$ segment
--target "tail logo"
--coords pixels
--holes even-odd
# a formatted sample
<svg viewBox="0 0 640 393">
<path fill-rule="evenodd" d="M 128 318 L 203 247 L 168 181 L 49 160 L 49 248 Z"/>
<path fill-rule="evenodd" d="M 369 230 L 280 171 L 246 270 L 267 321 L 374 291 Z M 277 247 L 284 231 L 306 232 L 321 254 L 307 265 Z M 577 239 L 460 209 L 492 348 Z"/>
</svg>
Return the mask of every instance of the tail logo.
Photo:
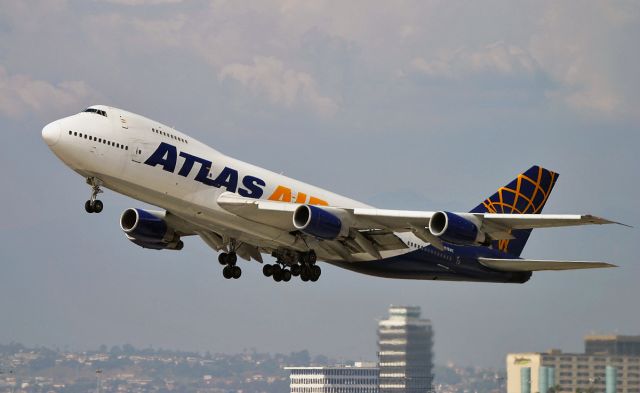
<svg viewBox="0 0 640 393">
<path fill-rule="evenodd" d="M 521 214 L 535 214 L 540 213 L 546 202 L 557 179 L 558 174 L 541 167 L 535 166 L 519 176 L 506 186 L 502 187 L 493 195 L 481 203 L 488 213 Z M 501 240 L 497 242 L 500 251 L 507 252 L 510 240 Z"/>
</svg>

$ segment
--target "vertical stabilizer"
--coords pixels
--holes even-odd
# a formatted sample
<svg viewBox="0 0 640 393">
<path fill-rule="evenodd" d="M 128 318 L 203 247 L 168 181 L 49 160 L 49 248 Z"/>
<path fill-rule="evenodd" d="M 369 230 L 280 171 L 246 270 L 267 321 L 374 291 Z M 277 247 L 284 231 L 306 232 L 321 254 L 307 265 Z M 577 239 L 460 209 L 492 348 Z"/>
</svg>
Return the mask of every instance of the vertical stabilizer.
<svg viewBox="0 0 640 393">
<path fill-rule="evenodd" d="M 533 166 L 523 173 L 504 187 L 499 188 L 497 192 L 482 202 L 470 212 L 474 213 L 530 214 L 540 214 L 558 178 L 559 174 L 538 166 Z M 516 257 L 520 255 L 531 233 L 531 229 L 525 230 L 513 230 L 512 234 L 516 239 L 493 241 L 493 247 Z"/>
</svg>

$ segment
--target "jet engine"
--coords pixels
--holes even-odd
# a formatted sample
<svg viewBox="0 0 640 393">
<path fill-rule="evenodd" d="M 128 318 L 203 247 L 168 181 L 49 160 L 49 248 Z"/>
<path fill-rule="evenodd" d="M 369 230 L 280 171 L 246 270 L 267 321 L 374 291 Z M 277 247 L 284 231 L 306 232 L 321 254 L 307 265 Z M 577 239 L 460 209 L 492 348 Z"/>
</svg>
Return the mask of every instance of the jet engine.
<svg viewBox="0 0 640 393">
<path fill-rule="evenodd" d="M 180 250 L 185 246 L 173 229 L 169 227 L 164 219 L 166 212 L 156 211 L 147 211 L 142 209 L 130 208 L 123 212 L 120 219 L 120 225 L 128 239 L 139 246 L 146 248 L 159 250 L 163 249 Z"/>
<path fill-rule="evenodd" d="M 459 215 L 450 212 L 440 211 L 433 214 L 429 222 L 429 230 L 433 236 L 437 237 L 444 241 L 455 244 L 462 245 L 487 245 L 491 242 L 487 238 L 484 232 L 480 231 L 479 224 L 473 221 L 474 217 L 465 218 Z"/>
<path fill-rule="evenodd" d="M 321 239 L 330 240 L 334 240 L 341 234 L 342 228 L 342 222 L 340 218 L 328 211 L 319 207 L 311 205 L 301 205 L 294 211 L 293 220 L 294 227 L 304 233 Z"/>
</svg>

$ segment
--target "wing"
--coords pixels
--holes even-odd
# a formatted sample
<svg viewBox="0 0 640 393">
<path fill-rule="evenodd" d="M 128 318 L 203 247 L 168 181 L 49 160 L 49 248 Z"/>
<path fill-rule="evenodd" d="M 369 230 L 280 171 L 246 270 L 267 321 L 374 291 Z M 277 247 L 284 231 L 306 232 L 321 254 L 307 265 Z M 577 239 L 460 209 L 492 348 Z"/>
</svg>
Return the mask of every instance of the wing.
<svg viewBox="0 0 640 393">
<path fill-rule="evenodd" d="M 429 222 L 434 215 L 443 212 L 395 210 L 368 208 L 343 208 L 322 206 L 321 209 L 340 217 L 344 227 L 340 236 L 352 240 L 346 248 L 338 251 L 342 255 L 357 252 L 366 252 L 380 259 L 379 251 L 405 248 L 406 244 L 393 233 L 411 232 L 422 240 L 442 249 L 443 244 L 441 239 L 433 235 L 429 229 Z M 477 225 L 479 230 L 494 240 L 509 239 L 513 238 L 510 232 L 515 229 L 526 229 L 614 223 L 613 221 L 589 215 L 517 214 L 473 213 L 453 213 Z M 296 231 L 293 221 L 294 213 L 300 204 L 245 198 L 232 193 L 222 193 L 217 201 L 222 208 L 246 219 L 275 227 L 288 232 Z"/>
<path fill-rule="evenodd" d="M 247 219 L 291 231 L 295 230 L 292 219 L 293 214 L 300 204 L 256 199 L 242 197 L 232 193 L 224 193 L 217 199 L 218 204 L 226 210 Z M 369 208 L 357 208 L 353 209 L 330 207 L 321 207 L 327 210 L 344 212 L 351 216 L 351 227 L 357 229 L 384 229 L 399 232 L 407 231 L 410 224 L 423 225 L 428 222 L 434 212 L 377 209 Z"/>
<path fill-rule="evenodd" d="M 495 270 L 511 272 L 528 272 L 550 270 L 569 270 L 582 269 L 605 268 L 617 267 L 616 265 L 600 262 L 569 261 L 549 260 L 517 259 L 504 259 L 478 258 L 479 262 L 485 266 Z"/>
<path fill-rule="evenodd" d="M 600 224 L 615 224 L 626 225 L 591 215 L 572 215 L 550 214 L 501 214 L 485 213 L 480 215 L 487 226 L 493 225 L 502 226 L 511 229 L 527 229 L 574 226 Z"/>
</svg>

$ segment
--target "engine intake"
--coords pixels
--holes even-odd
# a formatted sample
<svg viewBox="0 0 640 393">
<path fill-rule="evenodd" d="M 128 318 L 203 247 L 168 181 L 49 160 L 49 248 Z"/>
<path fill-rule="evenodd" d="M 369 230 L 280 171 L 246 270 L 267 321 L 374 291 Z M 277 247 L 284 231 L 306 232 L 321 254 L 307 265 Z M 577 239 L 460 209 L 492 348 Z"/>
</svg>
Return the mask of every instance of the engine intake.
<svg viewBox="0 0 640 393">
<path fill-rule="evenodd" d="M 444 241 L 455 244 L 464 245 L 484 245 L 487 243 L 485 234 L 479 230 L 477 224 L 465 218 L 450 212 L 441 211 L 433 214 L 429 223 L 429 230 L 433 236 L 438 237 Z"/>
<path fill-rule="evenodd" d="M 173 230 L 167 224 L 163 218 L 165 212 L 150 212 L 142 209 L 130 208 L 123 212 L 120 219 L 120 226 L 129 240 L 138 245 L 144 248 L 157 249 L 168 249 L 179 250 L 183 248 L 183 243 Z"/>
<path fill-rule="evenodd" d="M 294 227 L 304 233 L 321 239 L 330 240 L 334 240 L 340 235 L 342 228 L 342 222 L 340 218 L 326 210 L 312 205 L 301 205 L 294 211 L 293 220 Z"/>
</svg>

